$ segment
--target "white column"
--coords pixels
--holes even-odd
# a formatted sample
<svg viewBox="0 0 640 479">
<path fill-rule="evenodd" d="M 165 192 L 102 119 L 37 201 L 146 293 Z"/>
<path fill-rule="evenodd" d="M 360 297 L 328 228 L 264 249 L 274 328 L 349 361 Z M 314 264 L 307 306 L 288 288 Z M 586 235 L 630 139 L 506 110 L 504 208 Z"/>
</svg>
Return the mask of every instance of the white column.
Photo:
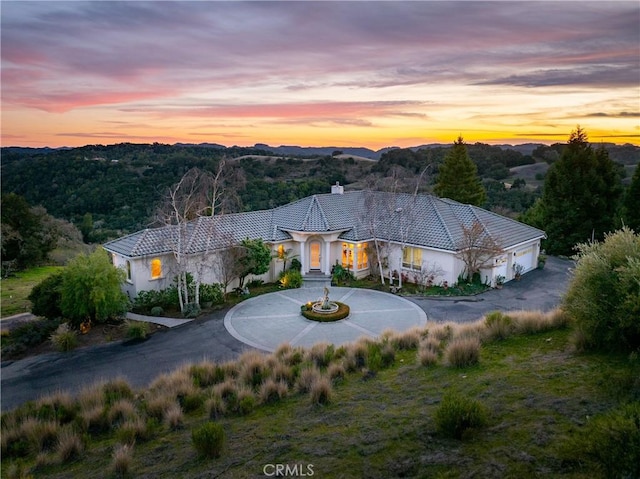
<svg viewBox="0 0 640 479">
<path fill-rule="evenodd" d="M 323 271 L 326 275 L 330 274 L 331 269 L 330 258 L 330 242 L 325 240 L 324 266 Z"/>
<path fill-rule="evenodd" d="M 301 268 L 301 272 L 303 275 L 307 272 L 306 257 L 305 253 L 306 243 L 305 241 L 301 241 L 300 244 L 300 256 Z"/>
</svg>

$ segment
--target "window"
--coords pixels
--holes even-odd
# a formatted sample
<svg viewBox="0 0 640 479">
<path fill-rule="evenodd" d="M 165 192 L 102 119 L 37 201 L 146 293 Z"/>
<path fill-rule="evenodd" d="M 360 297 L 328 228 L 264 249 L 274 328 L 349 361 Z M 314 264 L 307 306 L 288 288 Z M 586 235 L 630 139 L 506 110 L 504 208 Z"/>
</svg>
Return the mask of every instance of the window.
<svg viewBox="0 0 640 479">
<path fill-rule="evenodd" d="M 354 244 L 344 243 L 342 245 L 342 266 L 349 269 L 353 268 Z"/>
<path fill-rule="evenodd" d="M 126 262 L 126 280 L 130 282 L 132 281 L 132 274 L 131 267 L 131 263 L 128 259 Z"/>
<path fill-rule="evenodd" d="M 285 252 L 284 245 L 282 245 L 282 244 L 278 246 L 277 253 L 277 258 L 282 260 L 285 256 Z"/>
<path fill-rule="evenodd" d="M 422 250 L 418 248 L 410 247 L 404 247 L 403 250 L 403 260 L 402 264 L 404 268 L 419 270 L 422 268 Z"/>
<path fill-rule="evenodd" d="M 357 255 L 357 267 L 359 270 L 368 268 L 368 256 L 366 250 L 368 243 L 364 243 L 362 244 L 358 244 L 356 249 Z"/>
<path fill-rule="evenodd" d="M 151 262 L 151 279 L 157 279 L 162 277 L 162 264 L 160 259 L 158 258 L 154 258 Z"/>
</svg>

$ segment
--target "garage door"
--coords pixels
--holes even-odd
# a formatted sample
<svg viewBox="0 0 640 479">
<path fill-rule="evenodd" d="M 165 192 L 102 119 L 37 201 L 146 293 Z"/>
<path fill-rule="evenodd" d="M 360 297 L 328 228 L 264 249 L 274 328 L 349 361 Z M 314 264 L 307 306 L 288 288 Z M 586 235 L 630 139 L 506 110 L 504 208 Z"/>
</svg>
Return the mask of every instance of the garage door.
<svg viewBox="0 0 640 479">
<path fill-rule="evenodd" d="M 529 271 L 533 269 L 538 265 L 533 263 L 535 261 L 537 245 L 532 245 L 516 251 L 513 259 L 513 263 L 522 265 L 524 268 L 524 272 Z"/>
</svg>

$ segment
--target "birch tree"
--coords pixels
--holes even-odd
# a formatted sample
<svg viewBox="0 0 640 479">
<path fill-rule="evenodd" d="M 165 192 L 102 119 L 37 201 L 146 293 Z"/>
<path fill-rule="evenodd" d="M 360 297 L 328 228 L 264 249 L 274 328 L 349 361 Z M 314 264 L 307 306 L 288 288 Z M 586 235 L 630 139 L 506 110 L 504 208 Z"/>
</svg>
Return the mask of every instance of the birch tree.
<svg viewBox="0 0 640 479">
<path fill-rule="evenodd" d="M 467 281 L 470 281 L 475 273 L 479 273 L 481 268 L 488 266 L 492 259 L 504 252 L 499 240 L 490 236 L 479 221 L 474 221 L 469 227 L 462 225 L 463 234 L 461 239 L 458 244 L 458 251 L 457 256 L 464 262 Z"/>
</svg>

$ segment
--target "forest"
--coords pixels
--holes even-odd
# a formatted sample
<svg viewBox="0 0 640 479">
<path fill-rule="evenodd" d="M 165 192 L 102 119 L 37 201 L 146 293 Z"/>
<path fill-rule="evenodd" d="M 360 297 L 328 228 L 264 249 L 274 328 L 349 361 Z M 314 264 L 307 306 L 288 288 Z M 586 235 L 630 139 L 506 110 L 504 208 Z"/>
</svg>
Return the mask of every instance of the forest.
<svg viewBox="0 0 640 479">
<path fill-rule="evenodd" d="M 246 211 L 276 207 L 309 195 L 329 192 L 331 185 L 338 181 L 349 189 L 371 188 L 411 191 L 432 192 L 439 167 L 450 148 L 439 145 L 414 149 L 386 149 L 378 161 L 369 161 L 335 151 L 332 155 L 284 156 L 260 148 L 226 147 L 219 145 L 182 145 L 120 143 L 113 145 L 90 145 L 78 148 L 56 149 L 2 148 L 2 195 L 13 193 L 23 198 L 31 207 L 42 206 L 51 217 L 68 221 L 79 228 L 86 243 L 98 243 L 154 225 L 154 212 L 166 190 L 193 167 L 214 172 L 220 160 L 225 160 L 227 190 L 234 198 L 232 210 Z M 465 145 L 488 194 L 484 208 L 515 217 L 529 209 L 541 194 L 543 172 L 529 179 L 514 177 L 514 171 L 527 166 L 547 166 L 558 160 L 565 145 L 538 146 L 528 155 L 515 150 L 479 143 Z M 608 145 L 609 156 L 616 162 L 621 177 L 626 177 L 629 166 L 639 162 L 640 148 L 629 145 L 620 146 Z"/>
</svg>

